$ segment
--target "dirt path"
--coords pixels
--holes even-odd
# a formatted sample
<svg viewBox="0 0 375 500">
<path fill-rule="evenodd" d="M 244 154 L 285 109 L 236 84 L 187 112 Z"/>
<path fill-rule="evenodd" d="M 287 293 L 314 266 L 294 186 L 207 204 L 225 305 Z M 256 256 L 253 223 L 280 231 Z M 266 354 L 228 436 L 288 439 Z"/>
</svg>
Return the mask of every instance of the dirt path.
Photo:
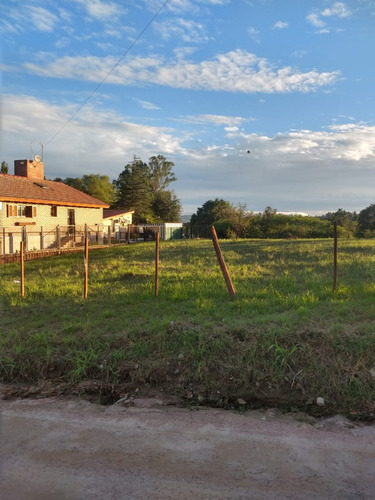
<svg viewBox="0 0 375 500">
<path fill-rule="evenodd" d="M 373 499 L 375 495 L 375 426 L 354 426 L 340 417 L 311 423 L 297 421 L 295 417 L 279 414 L 273 411 L 256 411 L 243 414 L 210 409 L 190 410 L 167 406 L 157 399 L 141 400 L 136 407 L 124 407 L 119 404 L 108 407 L 99 406 L 74 398 L 48 398 L 40 400 L 26 400 L 0 401 L 1 419 L 1 458 L 2 462 L 0 496 L 2 500 L 151 499 L 331 499 Z"/>
</svg>

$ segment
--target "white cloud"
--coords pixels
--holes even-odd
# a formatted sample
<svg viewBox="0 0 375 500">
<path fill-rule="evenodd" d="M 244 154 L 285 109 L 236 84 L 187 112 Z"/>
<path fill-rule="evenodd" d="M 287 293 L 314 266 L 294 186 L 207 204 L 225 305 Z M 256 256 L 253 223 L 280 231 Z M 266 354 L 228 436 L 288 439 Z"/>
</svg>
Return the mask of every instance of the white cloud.
<svg viewBox="0 0 375 500">
<path fill-rule="evenodd" d="M 197 123 L 202 124 L 208 123 L 221 126 L 224 125 L 234 126 L 240 125 L 250 120 L 239 117 L 235 117 L 219 115 L 205 114 L 201 114 L 203 115 L 189 116 L 184 119 L 192 123 Z"/>
<path fill-rule="evenodd" d="M 253 27 L 249 27 L 247 31 L 251 39 L 257 43 L 260 43 L 259 31 L 255 28 Z"/>
<path fill-rule="evenodd" d="M 26 5 L 19 9 L 12 9 L 7 13 L 10 21 L 2 20 L 2 31 L 17 33 L 31 30 L 33 31 L 52 32 L 59 21 L 59 17 L 52 12 L 42 7 L 37 7 L 30 5 Z"/>
<path fill-rule="evenodd" d="M 279 29 L 284 29 L 288 27 L 288 23 L 286 22 L 279 21 L 274 24 L 274 28 Z"/>
<path fill-rule="evenodd" d="M 159 110 L 160 108 L 159 106 L 155 105 L 155 104 L 148 101 L 137 99 L 133 99 L 135 100 L 140 104 L 143 109 L 155 110 Z"/>
<path fill-rule="evenodd" d="M 315 70 L 304 73 L 290 67 L 277 68 L 266 60 L 244 50 L 236 50 L 223 54 L 219 54 L 213 59 L 196 63 L 180 60 L 176 62 L 164 60 L 160 57 L 128 58 L 125 63 L 119 64 L 109 76 L 117 62 L 113 57 L 101 58 L 92 56 L 84 57 L 64 57 L 42 65 L 47 56 L 42 56 L 39 64 L 28 63 L 24 65 L 29 72 L 44 76 L 59 78 L 69 78 L 87 81 L 101 81 L 107 76 L 106 82 L 124 85 L 155 84 L 172 87 L 172 88 L 218 90 L 232 92 L 252 93 L 257 92 L 267 93 L 306 92 L 313 91 L 320 87 L 333 84 L 341 74 L 337 71 L 320 73 Z"/>
<path fill-rule="evenodd" d="M 177 38 L 182 41 L 186 43 L 200 43 L 209 40 L 204 25 L 193 21 L 181 18 L 179 18 L 174 20 L 172 25 L 170 20 L 160 22 L 155 25 L 155 29 L 159 32 L 164 40 L 167 40 L 173 37 Z"/>
<path fill-rule="evenodd" d="M 5 119 L 3 123 L 3 140 L 7 142 L 7 151 L 10 156 L 8 163 L 12 164 L 13 160 L 26 157 L 30 154 L 30 141 L 43 142 L 45 147 L 46 176 L 51 177 L 79 176 L 85 173 L 102 172 L 116 178 L 124 164 L 136 154 L 147 158 L 157 152 L 168 155 L 178 153 L 181 149 L 181 143 L 185 138 L 175 136 L 172 130 L 162 127 L 145 126 L 130 122 L 111 110 L 106 111 L 95 109 L 88 105 L 84 107 L 76 118 L 63 128 L 76 110 L 73 106 L 57 106 L 29 96 L 7 95 L 4 101 L 3 111 Z M 55 133 L 62 130 L 53 141 L 49 142 Z"/>
<path fill-rule="evenodd" d="M 319 28 L 326 26 L 326 23 L 322 20 L 320 18 L 318 14 L 314 13 L 309 13 L 311 14 L 307 15 L 307 19 L 310 23 L 311 24 L 316 27 Z"/>
<path fill-rule="evenodd" d="M 343 18 L 348 17 L 352 14 L 345 4 L 341 2 L 336 2 L 331 8 L 327 8 L 319 12 L 312 12 L 306 16 L 307 21 L 316 28 L 320 28 L 317 33 L 324 34 L 330 32 L 330 28 L 327 27 L 327 23 L 320 16 L 327 17 L 334 17 Z"/>
<path fill-rule="evenodd" d="M 336 16 L 342 18 L 350 16 L 352 14 L 350 10 L 347 8 L 345 4 L 340 2 L 336 2 L 332 7 L 333 8 L 328 8 L 322 11 L 320 15 L 327 17 Z"/>
<path fill-rule="evenodd" d="M 120 15 L 124 14 L 124 8 L 120 5 L 114 2 L 107 2 L 100 0 L 74 0 L 83 6 L 86 10 L 89 16 L 96 19 L 100 20 L 115 19 Z"/>
</svg>

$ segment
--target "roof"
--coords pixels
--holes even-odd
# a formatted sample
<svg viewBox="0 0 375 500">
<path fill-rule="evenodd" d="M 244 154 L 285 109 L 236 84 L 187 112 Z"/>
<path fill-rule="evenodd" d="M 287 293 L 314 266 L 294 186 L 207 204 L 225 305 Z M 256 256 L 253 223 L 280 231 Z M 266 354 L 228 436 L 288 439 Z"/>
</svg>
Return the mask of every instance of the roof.
<svg viewBox="0 0 375 500">
<path fill-rule="evenodd" d="M 124 216 L 128 214 L 133 214 L 134 212 L 134 210 L 120 210 L 104 209 L 103 212 L 103 219 L 108 219 L 117 218 L 121 216 Z"/>
<path fill-rule="evenodd" d="M 91 196 L 61 182 L 46 180 L 41 181 L 25 177 L 6 174 L 0 174 L 0 201 L 20 203 L 47 204 L 60 205 L 78 207 L 101 208 L 109 208 L 108 204 L 92 197 Z"/>
</svg>

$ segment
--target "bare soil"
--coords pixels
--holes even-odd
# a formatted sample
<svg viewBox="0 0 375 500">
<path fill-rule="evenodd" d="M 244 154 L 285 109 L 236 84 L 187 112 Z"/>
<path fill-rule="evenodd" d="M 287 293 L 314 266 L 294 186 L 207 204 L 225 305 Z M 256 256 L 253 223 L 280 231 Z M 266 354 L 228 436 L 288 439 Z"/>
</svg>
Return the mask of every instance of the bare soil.
<svg viewBox="0 0 375 500">
<path fill-rule="evenodd" d="M 340 416 L 323 419 L 316 419 L 303 413 L 283 414 L 275 409 L 236 412 L 210 408 L 180 409 L 177 401 L 153 392 L 149 397 L 127 398 L 107 406 L 93 404 L 75 396 L 57 396 L 34 399 L 2 399 L 8 396 L 3 385 L 0 389 L 1 431 L 1 495 L 2 500 L 97 499 L 263 499 L 373 499 L 375 488 L 375 426 L 354 423 Z"/>
</svg>

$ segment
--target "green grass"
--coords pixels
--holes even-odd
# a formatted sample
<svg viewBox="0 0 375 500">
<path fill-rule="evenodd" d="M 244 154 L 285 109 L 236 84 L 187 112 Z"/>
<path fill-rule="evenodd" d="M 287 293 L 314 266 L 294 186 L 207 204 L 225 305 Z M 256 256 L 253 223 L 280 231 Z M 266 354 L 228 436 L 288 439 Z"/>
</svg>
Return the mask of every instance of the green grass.
<svg viewBox="0 0 375 500">
<path fill-rule="evenodd" d="M 151 385 L 182 396 L 225 406 L 241 398 L 251 403 L 275 404 L 323 413 L 342 412 L 371 419 L 375 412 L 375 380 L 371 374 L 375 367 L 375 242 L 370 240 L 339 240 L 338 288 L 332 294 L 333 244 L 328 240 L 253 240 L 221 241 L 221 247 L 238 296 L 229 298 L 211 240 L 160 242 L 159 295 L 154 297 L 155 245 L 151 243 L 90 250 L 88 300 L 83 300 L 83 254 L 73 254 L 25 262 L 25 298 L 20 297 L 19 264 L 1 265 L 0 375 L 4 382 L 19 383 L 54 380 L 71 384 L 91 379 L 97 380 L 102 391 L 109 383 L 130 391 Z M 324 409 L 314 404 L 319 395 L 327 401 Z"/>
</svg>

